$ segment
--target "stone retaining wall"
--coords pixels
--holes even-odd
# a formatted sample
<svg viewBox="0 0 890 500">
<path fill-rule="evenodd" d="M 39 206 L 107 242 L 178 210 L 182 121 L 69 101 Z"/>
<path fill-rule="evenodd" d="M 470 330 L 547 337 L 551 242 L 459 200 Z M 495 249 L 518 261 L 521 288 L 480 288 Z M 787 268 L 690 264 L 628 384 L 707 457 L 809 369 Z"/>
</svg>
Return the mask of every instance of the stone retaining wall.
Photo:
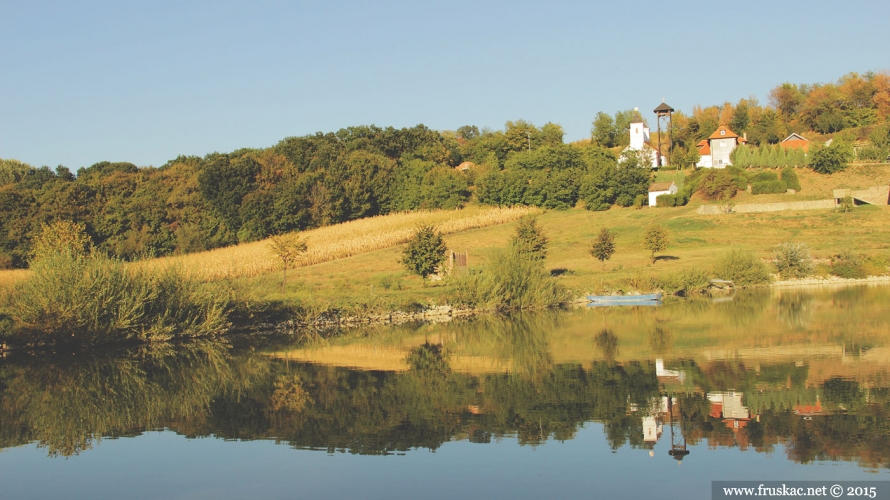
<svg viewBox="0 0 890 500">
<path fill-rule="evenodd" d="M 827 200 L 820 200 L 753 204 L 742 204 L 734 205 L 730 204 L 720 205 L 703 205 L 698 208 L 697 213 L 705 215 L 713 215 L 729 213 L 745 213 L 768 212 L 791 210 L 834 209 L 836 205 L 833 199 Z"/>
</svg>

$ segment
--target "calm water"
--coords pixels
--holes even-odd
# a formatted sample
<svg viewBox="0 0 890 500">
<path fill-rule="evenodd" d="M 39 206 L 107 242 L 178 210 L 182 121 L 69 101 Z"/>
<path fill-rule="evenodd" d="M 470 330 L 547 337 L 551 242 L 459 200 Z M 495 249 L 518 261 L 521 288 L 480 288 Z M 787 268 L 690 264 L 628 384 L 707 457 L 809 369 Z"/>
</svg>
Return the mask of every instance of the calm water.
<svg viewBox="0 0 890 500">
<path fill-rule="evenodd" d="M 18 354 L 0 360 L 0 498 L 500 498 L 709 498 L 712 480 L 889 480 L 890 472 L 890 286 L 747 293 L 718 299 L 668 303 L 661 307 L 581 310 L 478 319 L 442 325 L 376 328 L 339 334 L 257 343 L 235 338 L 228 344 L 210 342 L 109 352 L 65 353 L 35 357 Z"/>
</svg>

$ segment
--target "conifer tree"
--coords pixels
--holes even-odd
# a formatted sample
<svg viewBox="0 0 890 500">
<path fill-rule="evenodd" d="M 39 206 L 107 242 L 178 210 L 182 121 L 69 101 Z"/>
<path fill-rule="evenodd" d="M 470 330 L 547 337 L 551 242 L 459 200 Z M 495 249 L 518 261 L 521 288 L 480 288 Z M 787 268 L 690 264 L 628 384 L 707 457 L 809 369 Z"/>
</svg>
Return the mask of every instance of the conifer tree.
<svg viewBox="0 0 890 500">
<path fill-rule="evenodd" d="M 777 165 L 779 168 L 783 168 L 789 165 L 789 154 L 787 150 L 781 146 L 777 146 L 778 150 L 777 159 L 778 157 Z"/>
<path fill-rule="evenodd" d="M 778 157 L 777 146 L 773 145 L 768 147 L 768 153 L 766 162 L 766 166 L 770 168 L 776 168 L 778 165 Z"/>
</svg>

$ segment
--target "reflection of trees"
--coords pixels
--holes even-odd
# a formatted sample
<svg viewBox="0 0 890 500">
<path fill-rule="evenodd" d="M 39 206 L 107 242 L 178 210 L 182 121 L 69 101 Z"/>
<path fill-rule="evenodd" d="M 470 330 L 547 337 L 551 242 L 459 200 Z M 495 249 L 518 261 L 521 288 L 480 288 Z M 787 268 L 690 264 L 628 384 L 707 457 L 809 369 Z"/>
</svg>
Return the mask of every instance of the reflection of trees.
<svg viewBox="0 0 890 500">
<path fill-rule="evenodd" d="M 610 329 L 603 329 L 595 338 L 595 342 L 598 348 L 602 353 L 607 363 L 614 364 L 618 351 L 618 344 L 619 342 L 617 337 Z"/>
<path fill-rule="evenodd" d="M 504 373 L 470 375 L 449 369 L 447 351 L 439 344 L 424 344 L 409 356 L 411 369 L 403 373 L 361 371 L 309 364 L 278 362 L 208 343 L 165 349 L 126 351 L 123 356 L 101 355 L 41 359 L 40 366 L 32 360 L 5 360 L 0 367 L 0 446 L 15 446 L 36 440 L 53 455 L 72 455 L 88 448 L 101 437 L 134 435 L 144 430 L 166 427 L 188 436 L 214 436 L 236 439 L 273 439 L 297 447 L 366 454 L 386 454 L 420 447 L 434 449 L 455 438 L 483 442 L 514 435 L 520 443 L 535 445 L 550 439 L 569 440 L 585 422 L 601 421 L 609 447 L 645 447 L 641 418 L 662 395 L 652 362 L 595 362 L 588 368 L 574 364 L 539 366 L 533 377 Z M 790 459 L 801 462 L 830 459 L 857 460 L 871 467 L 890 467 L 890 390 L 863 387 L 842 379 L 827 380 L 820 388 L 805 387 L 806 368 L 787 364 L 762 366 L 758 375 L 737 363 L 712 363 L 702 368 L 688 361 L 683 366 L 697 387 L 716 391 L 734 388 L 745 392 L 746 404 L 757 417 L 736 428 L 712 413 L 706 390 L 672 394 L 677 418 L 683 417 L 683 433 L 690 446 L 706 440 L 710 446 L 728 446 L 769 451 L 784 442 Z M 847 409 L 837 414 L 818 414 L 807 420 L 793 412 L 801 404 L 811 404 L 819 399 L 826 409 Z"/>
<path fill-rule="evenodd" d="M 133 351 L 109 353 L 97 352 L 68 357 L 44 356 L 37 362 L 30 360 L 6 363 L 0 369 L 0 377 L 3 381 L 0 397 L 0 420 L 2 424 L 2 447 L 35 440 L 48 449 L 50 455 L 71 456 L 91 447 L 93 442 L 104 436 L 123 436 L 166 425 L 170 420 L 199 421 L 204 418 L 213 398 L 240 390 L 265 371 L 267 364 L 256 358 L 244 359 L 236 369 L 227 348 L 223 345 L 211 342 L 197 342 L 177 346 L 175 350 L 168 347 L 146 347 Z"/>
<path fill-rule="evenodd" d="M 789 291 L 781 294 L 776 304 L 777 312 L 779 319 L 790 328 L 799 329 L 804 329 L 809 325 L 813 318 L 813 304 L 814 298 L 812 293 L 797 291 Z"/>
<path fill-rule="evenodd" d="M 650 334 L 648 340 L 650 346 L 655 354 L 663 355 L 671 349 L 673 345 L 673 336 L 670 331 L 657 325 Z"/>
<path fill-rule="evenodd" d="M 555 310 L 542 313 L 518 313 L 506 318 L 490 317 L 482 318 L 470 323 L 459 332 L 457 342 L 468 352 L 477 352 L 486 356 L 492 356 L 501 360 L 505 366 L 511 366 L 514 373 L 528 379 L 535 379 L 550 371 L 552 363 L 547 335 L 559 327 L 563 313 Z"/>
</svg>

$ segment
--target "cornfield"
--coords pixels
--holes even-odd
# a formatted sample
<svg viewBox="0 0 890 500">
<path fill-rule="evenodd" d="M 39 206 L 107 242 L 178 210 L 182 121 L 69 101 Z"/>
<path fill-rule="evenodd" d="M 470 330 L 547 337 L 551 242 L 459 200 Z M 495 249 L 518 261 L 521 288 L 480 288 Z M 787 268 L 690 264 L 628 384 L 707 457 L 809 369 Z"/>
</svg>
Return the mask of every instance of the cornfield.
<svg viewBox="0 0 890 500">
<path fill-rule="evenodd" d="M 507 223 L 538 210 L 530 207 L 501 208 L 497 207 L 472 207 L 461 210 L 422 211 L 392 214 L 363 219 L 306 231 L 300 234 L 308 243 L 308 250 L 302 255 L 296 267 L 308 266 L 402 244 L 408 241 L 417 225 L 422 223 L 433 224 L 441 234 L 450 234 L 473 229 Z M 172 266 L 179 268 L 194 278 L 202 280 L 229 279 L 262 275 L 280 270 L 281 262 L 272 250 L 268 239 L 255 242 L 193 254 L 160 258 L 138 263 L 151 271 L 159 270 Z"/>
</svg>

